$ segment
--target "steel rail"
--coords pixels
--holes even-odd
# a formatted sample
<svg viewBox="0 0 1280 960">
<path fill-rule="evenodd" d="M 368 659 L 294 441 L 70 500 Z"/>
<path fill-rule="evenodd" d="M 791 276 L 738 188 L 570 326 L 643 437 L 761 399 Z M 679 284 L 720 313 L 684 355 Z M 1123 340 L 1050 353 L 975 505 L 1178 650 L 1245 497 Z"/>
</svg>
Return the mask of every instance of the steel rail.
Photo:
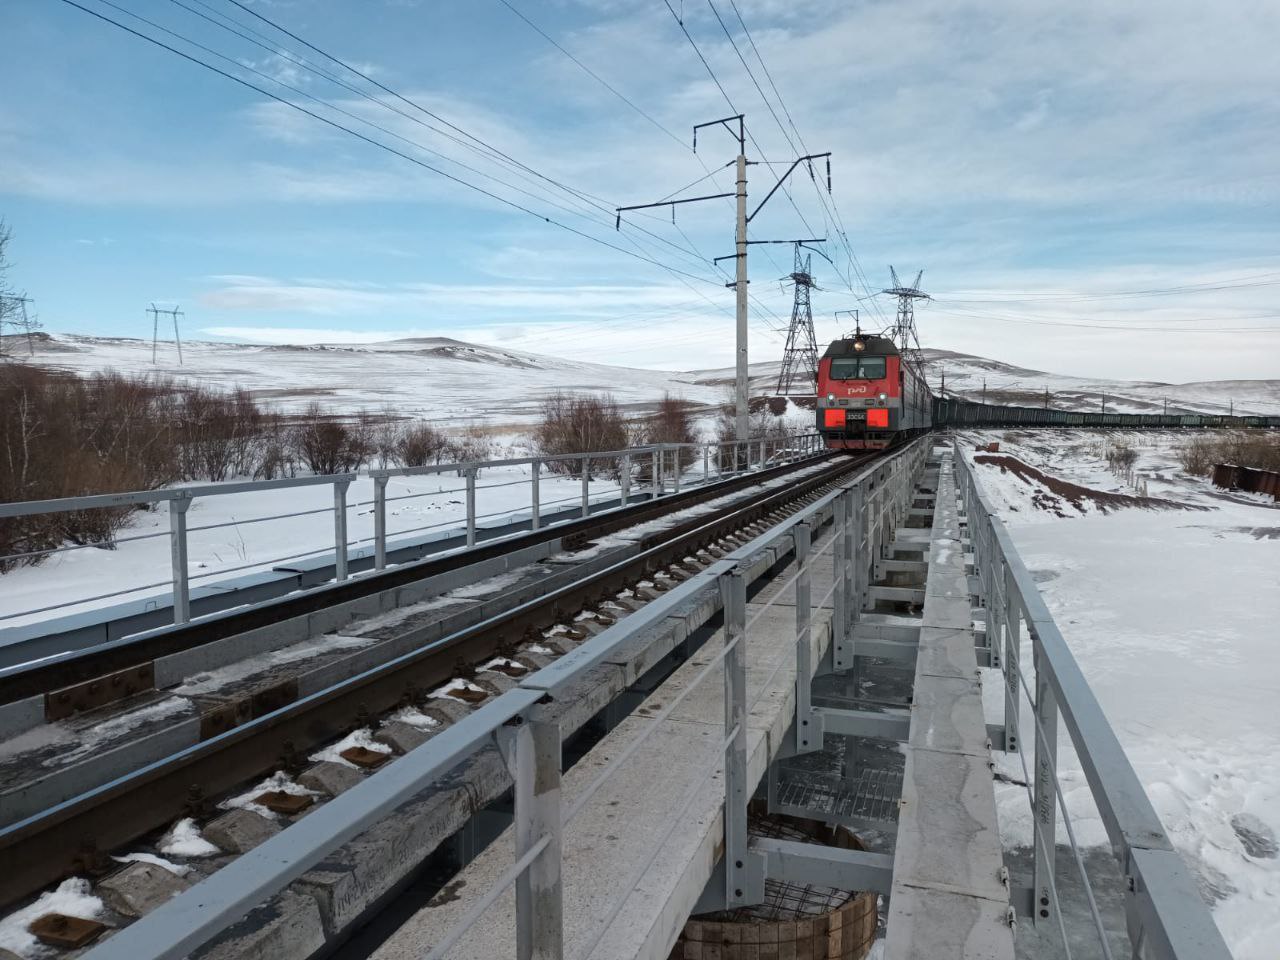
<svg viewBox="0 0 1280 960">
<path fill-rule="evenodd" d="M 653 534 L 638 553 L 562 587 L 258 717 L 22 821 L 0 829 L 0 855 L 13 867 L 0 874 L 0 904 L 14 902 L 64 875 L 83 855 L 85 837 L 100 851 L 115 849 L 167 824 L 187 810 L 192 784 L 199 784 L 204 797 L 220 795 L 300 757 L 405 702 L 408 695 L 443 684 L 456 673 L 458 661 L 482 662 L 528 631 L 547 629 L 565 616 L 563 611 L 595 602 L 602 594 L 619 590 L 638 575 L 646 575 L 843 477 L 872 458 L 846 458 L 783 489 L 768 489 L 713 516 L 699 516 L 673 530 Z M 661 514 L 676 509 L 673 498 L 658 503 Z"/>
</svg>

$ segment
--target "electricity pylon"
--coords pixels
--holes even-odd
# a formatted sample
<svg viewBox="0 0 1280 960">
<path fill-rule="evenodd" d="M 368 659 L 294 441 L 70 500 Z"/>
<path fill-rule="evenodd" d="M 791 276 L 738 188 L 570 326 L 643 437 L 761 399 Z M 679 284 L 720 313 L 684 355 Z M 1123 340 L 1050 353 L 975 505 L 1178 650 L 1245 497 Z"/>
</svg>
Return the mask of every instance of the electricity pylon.
<svg viewBox="0 0 1280 960">
<path fill-rule="evenodd" d="M 924 270 L 919 271 L 911 286 L 902 285 L 892 264 L 890 268 L 892 283 L 891 288 L 883 289 L 882 293 L 894 296 L 898 299 L 898 304 L 895 322 L 890 338 L 896 343 L 901 354 L 905 355 L 920 368 L 924 364 L 914 319 L 914 302 L 921 299 L 927 300 L 932 298 L 918 288 Z"/>
<path fill-rule="evenodd" d="M 793 309 L 776 392 L 780 396 L 789 396 L 798 383 L 802 394 L 813 394 L 817 378 L 818 354 L 811 305 L 810 291 L 817 288 L 811 272 L 811 254 L 806 254 L 801 261 L 801 242 L 795 242 L 794 267 L 789 278 L 794 286 Z"/>
<path fill-rule="evenodd" d="M 153 301 L 147 309 L 153 317 L 153 365 L 157 360 L 157 350 L 159 319 L 160 314 L 170 315 L 172 319 L 175 342 L 178 354 L 179 364 L 182 365 L 182 350 L 179 329 L 179 317 L 185 315 L 176 305 L 172 308 L 158 308 Z"/>
</svg>

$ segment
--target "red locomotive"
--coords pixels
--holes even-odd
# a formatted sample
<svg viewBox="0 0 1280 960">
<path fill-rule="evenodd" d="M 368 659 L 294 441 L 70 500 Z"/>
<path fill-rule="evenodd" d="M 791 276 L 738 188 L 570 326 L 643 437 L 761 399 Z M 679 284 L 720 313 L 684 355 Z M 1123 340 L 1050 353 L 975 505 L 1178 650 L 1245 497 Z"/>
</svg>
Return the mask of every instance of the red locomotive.
<svg viewBox="0 0 1280 960">
<path fill-rule="evenodd" d="M 921 373 L 901 356 L 898 347 L 889 338 L 857 332 L 852 336 L 833 341 L 820 360 L 817 385 L 817 426 L 829 449 L 861 450 L 886 448 L 899 439 L 930 428 L 932 412 L 932 395 Z"/>
</svg>

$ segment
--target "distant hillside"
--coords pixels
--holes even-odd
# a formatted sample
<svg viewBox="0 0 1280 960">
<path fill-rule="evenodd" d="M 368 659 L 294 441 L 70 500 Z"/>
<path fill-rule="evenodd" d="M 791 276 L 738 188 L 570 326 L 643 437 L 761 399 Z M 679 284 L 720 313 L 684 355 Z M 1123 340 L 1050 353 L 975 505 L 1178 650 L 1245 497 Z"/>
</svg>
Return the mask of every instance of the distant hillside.
<svg viewBox="0 0 1280 960">
<path fill-rule="evenodd" d="M 151 373 L 221 387 L 238 386 L 289 412 L 316 400 L 333 412 L 375 411 L 390 405 L 403 415 L 454 423 L 524 423 L 536 418 L 542 398 L 558 390 L 610 392 L 627 408 L 644 413 L 667 391 L 708 410 L 731 397 L 734 368 L 665 372 L 581 362 L 443 338 L 418 338 L 368 344 L 275 346 L 196 341 L 184 344 L 182 366 L 172 343 L 160 345 L 157 365 L 151 362 L 151 343 L 138 339 L 43 334 L 36 337 L 34 363 L 82 374 L 109 368 L 135 374 Z M 1100 410 L 1105 395 L 1107 409 L 1122 412 L 1154 412 L 1165 407 L 1202 412 L 1237 412 L 1280 413 L 1280 380 L 1229 381 L 1170 384 L 1071 377 L 1023 368 L 993 360 L 951 351 L 925 350 L 927 379 L 936 392 L 945 374 L 946 393 L 981 400 L 985 377 L 987 402 L 1042 406 L 1048 389 L 1050 407 L 1073 410 Z M 781 362 L 772 360 L 751 364 L 751 391 L 758 396 L 774 392 Z M 6 352 L 25 360 L 27 342 L 5 337 Z"/>
<path fill-rule="evenodd" d="M 156 364 L 151 363 L 152 344 L 145 340 L 59 334 L 37 340 L 33 363 L 83 375 L 106 368 L 134 374 L 153 374 L 212 386 L 245 388 L 259 399 L 286 411 L 296 411 L 315 400 L 334 413 L 375 412 L 388 405 L 403 415 L 451 423 L 526 423 L 537 417 L 541 399 L 559 390 L 609 392 L 625 407 L 643 413 L 667 392 L 703 406 L 721 403 L 723 391 L 682 374 L 585 363 L 442 338 L 420 338 L 368 344 L 277 346 L 194 341 L 182 344 L 183 364 L 173 343 L 161 343 Z M 17 358 L 27 360 L 25 341 Z"/>
<path fill-rule="evenodd" d="M 1072 377 L 1027 369 L 984 358 L 951 351 L 925 349 L 927 377 L 934 390 L 938 390 L 945 374 L 946 393 L 981 401 L 985 378 L 987 402 L 1011 405 L 1043 406 L 1049 391 L 1048 404 L 1055 409 L 1101 411 L 1104 396 L 1108 411 L 1144 413 L 1164 411 L 1166 399 L 1170 410 L 1213 413 L 1280 413 L 1280 380 L 1243 380 L 1198 382 L 1179 384 Z"/>
</svg>

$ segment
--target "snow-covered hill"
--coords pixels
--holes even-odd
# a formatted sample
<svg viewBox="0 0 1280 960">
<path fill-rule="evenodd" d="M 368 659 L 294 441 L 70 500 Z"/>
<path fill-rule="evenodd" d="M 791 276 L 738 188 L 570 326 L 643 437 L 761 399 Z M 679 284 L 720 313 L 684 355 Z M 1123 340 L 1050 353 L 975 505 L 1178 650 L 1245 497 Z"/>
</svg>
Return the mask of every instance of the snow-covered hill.
<svg viewBox="0 0 1280 960">
<path fill-rule="evenodd" d="M 157 365 L 151 362 L 151 344 L 145 340 L 60 334 L 37 339 L 34 363 L 83 374 L 109 368 L 128 373 L 152 373 L 220 387 L 240 386 L 284 411 L 296 411 L 315 400 L 334 413 L 372 412 L 391 405 L 402 415 L 453 423 L 525 424 L 536 417 L 541 399 L 556 390 L 610 392 L 625 408 L 642 413 L 667 392 L 708 408 L 726 401 L 732 391 L 733 368 L 667 372 L 583 362 L 442 338 L 423 338 L 350 345 L 274 346 L 195 341 L 183 344 L 182 366 L 172 343 L 160 345 Z M 1203 412 L 1280 413 L 1280 380 L 1208 381 L 1183 384 L 1112 380 L 1031 370 L 985 358 L 944 350 L 925 350 L 926 376 L 936 392 L 945 378 L 946 392 L 978 400 L 985 396 L 989 403 L 1041 406 L 1047 389 L 1052 408 L 1100 411 L 1105 396 L 1107 411 L 1156 412 L 1165 409 Z M 751 364 L 751 392 L 761 396 L 775 391 L 780 362 L 772 359 Z"/>
<path fill-rule="evenodd" d="M 979 401 L 985 392 L 987 402 L 1011 405 L 1043 406 L 1047 389 L 1049 405 L 1056 409 L 1100 411 L 1105 396 L 1107 412 L 1162 413 L 1167 399 L 1169 411 L 1280 414 L 1280 380 L 1254 380 L 1206 381 L 1180 384 L 1090 378 L 1086 375 L 1056 374 L 1022 368 L 992 360 L 951 351 L 925 349 L 926 375 L 936 393 L 945 379 L 946 392 Z"/>
<path fill-rule="evenodd" d="M 725 391 L 681 374 L 587 363 L 440 338 L 409 339 L 369 344 L 294 346 L 275 346 L 193 341 L 183 343 L 181 366 L 173 343 L 161 343 L 156 364 L 151 364 L 152 345 L 144 340 L 59 334 L 37 340 L 33 363 L 84 375 L 105 368 L 132 374 L 153 374 L 212 386 L 245 388 L 260 400 L 286 412 L 296 412 L 314 400 L 330 412 L 347 414 L 393 407 L 401 415 L 451 423 L 524 424 L 536 418 L 542 398 L 559 390 L 609 392 L 626 408 L 641 411 L 652 406 L 666 392 L 699 404 L 719 404 Z M 26 360 L 25 344 L 18 357 Z"/>
</svg>

